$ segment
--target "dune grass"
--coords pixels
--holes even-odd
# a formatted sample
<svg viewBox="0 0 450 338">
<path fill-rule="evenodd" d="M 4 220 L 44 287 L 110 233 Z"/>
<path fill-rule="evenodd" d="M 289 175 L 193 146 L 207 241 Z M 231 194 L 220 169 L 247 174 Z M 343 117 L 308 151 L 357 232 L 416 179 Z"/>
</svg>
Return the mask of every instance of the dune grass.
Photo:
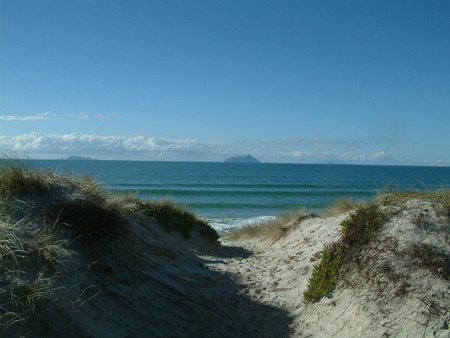
<svg viewBox="0 0 450 338">
<path fill-rule="evenodd" d="M 201 233 L 212 242 L 216 241 L 219 237 L 216 231 L 205 221 L 199 218 L 185 207 L 178 205 L 170 200 L 156 201 L 141 201 L 133 196 L 117 196 L 106 190 L 101 183 L 91 176 L 87 175 L 80 176 L 73 174 L 62 176 L 55 171 L 33 168 L 28 159 L 23 160 L 7 154 L 0 162 L 0 197 L 6 200 L 25 194 L 30 194 L 54 196 L 50 206 L 46 206 L 49 217 L 60 224 L 75 228 L 79 232 L 99 240 L 123 236 L 130 230 L 128 216 L 137 211 L 136 208 L 142 208 L 161 223 L 167 231 L 178 231 L 188 238 L 195 226 L 199 227 Z"/>
<path fill-rule="evenodd" d="M 4 198 L 10 198 L 11 196 L 15 196 L 28 191 L 34 191 L 40 193 L 48 192 L 50 184 L 54 177 L 52 173 L 48 171 L 44 171 L 31 168 L 30 162 L 26 159 L 23 160 L 13 155 L 3 155 L 0 161 L 0 196 Z"/>
<path fill-rule="evenodd" d="M 166 199 L 161 201 L 147 201 L 145 204 L 145 209 L 154 217 L 163 224 L 164 227 L 169 231 L 177 231 L 183 234 L 184 238 L 190 238 L 191 233 L 195 226 L 199 226 L 201 232 L 209 241 L 213 242 L 217 240 L 219 236 L 215 229 L 212 228 L 209 223 L 197 217 L 193 212 L 189 211 L 187 207 L 178 205 L 169 199 Z"/>
<path fill-rule="evenodd" d="M 57 237 L 55 225 L 39 222 L 40 226 L 36 226 L 37 220 L 24 218 L 18 221 L 12 219 L 1 208 L 0 213 L 0 325 L 0 336 L 4 335 L 9 329 L 16 326 L 20 327 L 22 323 L 39 315 L 39 311 L 44 308 L 46 303 L 55 296 L 55 292 L 59 289 L 55 286 L 55 281 L 64 269 L 65 261 L 70 258 L 72 253 L 68 248 L 68 241 Z"/>
<path fill-rule="evenodd" d="M 393 191 L 387 192 L 387 188 L 379 193 L 377 199 L 382 205 L 387 206 L 399 206 L 404 205 L 406 201 L 414 200 L 415 199 L 426 200 L 430 202 L 432 207 L 440 214 L 446 216 L 450 216 L 450 189 L 446 188 L 437 188 L 435 189 L 424 189 L 424 191 Z"/>
<path fill-rule="evenodd" d="M 329 217 L 338 216 L 355 209 L 358 204 L 350 197 L 346 197 L 348 198 L 340 198 L 334 201 L 331 205 L 326 208 L 325 209 L 322 215 L 324 217 Z"/>
<path fill-rule="evenodd" d="M 65 265 L 72 255 L 69 245 L 74 241 L 88 243 L 90 251 L 100 254 L 112 241 L 125 243 L 130 237 L 133 217 L 143 216 L 138 221 L 150 221 L 153 216 L 166 231 L 178 231 L 188 238 L 195 227 L 209 241 L 215 243 L 219 237 L 217 233 L 209 224 L 185 208 L 167 200 L 158 202 L 141 200 L 134 196 L 115 195 L 103 188 L 103 185 L 91 176 L 59 175 L 57 171 L 33 168 L 29 161 L 9 156 L 0 160 L 0 337 L 13 332 L 21 334 L 21 328 L 24 323 L 39 317 L 39 313 L 49 304 L 63 299 L 56 284 L 61 273 L 65 271 Z"/>
<path fill-rule="evenodd" d="M 321 254 L 321 261 L 314 265 L 312 274 L 309 280 L 308 287 L 303 294 L 305 303 L 316 302 L 323 297 L 329 297 L 333 292 L 342 264 L 351 264 L 352 260 L 357 260 L 361 250 L 376 238 L 377 234 L 393 214 L 381 208 L 385 206 L 404 206 L 407 201 L 417 199 L 430 201 L 435 210 L 445 217 L 450 218 L 450 189 L 439 189 L 434 191 L 418 192 L 407 192 L 399 191 L 387 193 L 380 193 L 374 201 L 356 206 L 346 219 L 341 222 L 341 238 L 337 241 L 332 243 L 324 248 Z M 447 256 L 442 253 L 437 253 L 431 248 L 425 244 L 415 244 L 410 247 L 406 254 L 410 256 L 416 265 L 427 269 L 431 272 L 444 278 L 448 279 L 450 273 L 446 262 Z"/>
<path fill-rule="evenodd" d="M 49 169 L 35 168 L 27 158 L 21 159 L 14 155 L 7 154 L 0 158 L 0 197 L 6 199 L 27 193 L 28 194 L 47 195 L 56 190 L 77 191 L 86 197 L 92 199 L 103 199 L 105 194 L 102 184 L 91 176 L 87 175 L 83 175 L 79 176 L 73 173 L 65 176 L 58 174 L 57 170 L 53 171 Z"/>
<path fill-rule="evenodd" d="M 258 238 L 264 240 L 269 240 L 273 243 L 284 237 L 284 236 L 297 227 L 304 220 L 315 216 L 314 214 L 309 212 L 305 209 L 301 209 L 300 211 L 293 211 L 285 213 L 273 219 L 253 225 L 246 226 L 235 230 L 224 236 L 230 240 L 245 239 Z"/>
</svg>

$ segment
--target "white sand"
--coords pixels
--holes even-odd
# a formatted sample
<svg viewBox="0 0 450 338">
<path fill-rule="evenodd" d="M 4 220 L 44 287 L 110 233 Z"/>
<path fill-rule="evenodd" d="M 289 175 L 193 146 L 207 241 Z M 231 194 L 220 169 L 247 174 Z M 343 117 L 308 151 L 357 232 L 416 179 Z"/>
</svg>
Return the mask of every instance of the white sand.
<svg viewBox="0 0 450 338">
<path fill-rule="evenodd" d="M 419 267 L 407 253 L 412 243 L 425 243 L 450 257 L 450 229 L 448 215 L 439 214 L 428 202 L 411 201 L 396 214 L 382 230 L 378 238 L 361 256 L 360 267 L 347 272 L 339 281 L 332 298 L 326 298 L 315 304 L 304 304 L 303 297 L 313 266 L 324 245 L 339 238 L 340 223 L 347 215 L 324 219 L 317 217 L 304 220 L 283 238 L 274 243 L 259 240 L 224 242 L 222 246 L 209 244 L 196 232 L 188 241 L 179 234 L 166 232 L 152 219 L 132 219 L 133 236 L 123 241 L 112 241 L 102 253 L 87 250 L 75 241 L 71 248 L 75 252 L 66 264 L 66 270 L 55 283 L 64 289 L 62 300 L 52 300 L 45 311 L 22 332 L 26 336 L 44 337 L 53 336 L 84 337 L 377 337 L 385 336 L 404 337 L 450 337 L 450 281 L 439 276 L 439 271 L 433 273 L 426 267 Z"/>
</svg>

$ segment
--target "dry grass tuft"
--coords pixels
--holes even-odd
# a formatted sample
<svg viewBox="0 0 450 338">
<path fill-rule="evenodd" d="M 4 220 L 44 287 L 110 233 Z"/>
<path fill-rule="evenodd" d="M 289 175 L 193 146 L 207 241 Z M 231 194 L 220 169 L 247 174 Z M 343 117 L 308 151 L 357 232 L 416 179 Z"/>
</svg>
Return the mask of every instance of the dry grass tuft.
<svg viewBox="0 0 450 338">
<path fill-rule="evenodd" d="M 30 162 L 26 159 L 22 160 L 13 155 L 4 155 L 0 160 L 0 197 L 7 199 L 14 196 L 29 192 L 36 193 L 42 195 L 44 195 L 50 191 L 51 182 L 54 180 L 55 174 L 49 171 L 32 168 Z"/>
<path fill-rule="evenodd" d="M 294 229 L 298 227 L 303 220 L 316 216 L 312 213 L 308 212 L 304 209 L 299 212 L 292 212 L 286 213 L 272 220 L 267 221 L 254 225 L 250 225 L 236 230 L 226 235 L 226 238 L 232 240 L 257 238 L 264 240 L 271 240 L 272 244 L 284 237 Z"/>
<path fill-rule="evenodd" d="M 12 327 L 19 327 L 30 318 L 39 316 L 40 311 L 44 309 L 47 302 L 54 297 L 54 293 L 58 288 L 54 285 L 59 274 L 64 268 L 64 263 L 71 255 L 71 251 L 67 249 L 68 242 L 57 238 L 55 226 L 46 224 L 36 228 L 35 221 L 24 219 L 15 222 L 1 210 L 0 223 L 0 286 L 0 306 L 2 310 L 0 314 L 0 335 L 5 335 Z"/>
<path fill-rule="evenodd" d="M 404 205 L 408 201 L 417 199 L 431 202 L 432 207 L 440 214 L 446 216 L 450 217 L 450 189 L 446 188 L 440 188 L 433 190 L 428 190 L 423 192 L 417 191 L 398 191 L 390 192 L 384 191 L 379 193 L 377 199 L 382 205 L 387 206 L 400 206 Z"/>
<path fill-rule="evenodd" d="M 339 198 L 331 205 L 325 209 L 323 213 L 323 217 L 329 217 L 338 216 L 355 209 L 357 207 L 357 203 L 356 203 L 350 198 Z"/>
</svg>

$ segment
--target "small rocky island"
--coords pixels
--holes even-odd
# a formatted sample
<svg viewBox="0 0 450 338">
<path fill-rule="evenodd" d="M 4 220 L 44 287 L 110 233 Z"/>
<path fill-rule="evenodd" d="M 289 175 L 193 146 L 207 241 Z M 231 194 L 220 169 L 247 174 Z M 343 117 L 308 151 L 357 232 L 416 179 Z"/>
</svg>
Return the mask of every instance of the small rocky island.
<svg viewBox="0 0 450 338">
<path fill-rule="evenodd" d="M 229 158 L 225 160 L 225 162 L 236 163 L 261 163 L 260 161 L 249 154 L 245 156 L 238 156 Z"/>
</svg>

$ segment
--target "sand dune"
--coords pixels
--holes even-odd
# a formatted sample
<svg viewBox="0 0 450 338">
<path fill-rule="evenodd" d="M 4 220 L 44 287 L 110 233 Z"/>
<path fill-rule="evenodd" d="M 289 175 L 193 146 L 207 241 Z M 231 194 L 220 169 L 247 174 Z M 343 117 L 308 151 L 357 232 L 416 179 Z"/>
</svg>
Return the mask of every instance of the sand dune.
<svg viewBox="0 0 450 338">
<path fill-rule="evenodd" d="M 135 198 L 110 200 L 93 188 L 91 183 L 77 186 L 65 179 L 44 187 L 37 186 L 2 198 L 1 233 L 1 321 L 3 336 L 50 337 L 366 337 L 394 336 L 399 337 L 449 336 L 450 306 L 449 262 L 450 246 L 449 205 L 429 198 L 410 198 L 395 202 L 377 201 L 376 209 L 389 216 L 375 237 L 342 265 L 333 293 L 315 302 L 305 302 L 304 294 L 315 266 L 321 259 L 321 252 L 326 244 L 342 240 L 342 221 L 348 219 L 349 213 L 327 218 L 308 216 L 291 220 L 282 236 L 215 240 L 214 234 L 198 219 L 177 209 L 163 210 L 164 206 L 148 204 Z M 185 222 L 191 222 L 187 231 Z"/>
</svg>

